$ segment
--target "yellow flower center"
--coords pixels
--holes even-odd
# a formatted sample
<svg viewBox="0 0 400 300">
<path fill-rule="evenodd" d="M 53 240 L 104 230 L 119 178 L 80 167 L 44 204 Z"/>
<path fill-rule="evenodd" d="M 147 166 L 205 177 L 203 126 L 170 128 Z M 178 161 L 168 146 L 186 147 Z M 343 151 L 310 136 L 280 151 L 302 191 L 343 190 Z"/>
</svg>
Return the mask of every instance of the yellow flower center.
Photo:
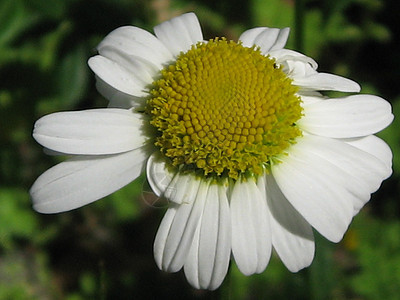
<svg viewBox="0 0 400 300">
<path fill-rule="evenodd" d="M 247 48 L 238 43 L 224 39 L 216 39 L 206 42 L 200 42 L 185 53 L 181 53 L 174 63 L 161 70 L 161 77 L 152 84 L 151 97 L 148 101 L 147 111 L 151 116 L 151 124 L 159 131 L 155 144 L 173 165 L 197 172 L 207 176 L 238 178 L 243 175 L 260 175 L 267 169 L 276 155 L 284 153 L 286 148 L 302 133 L 294 124 L 302 115 L 300 99 L 296 94 L 298 89 L 292 85 L 292 81 L 275 63 L 274 59 L 261 54 L 258 48 Z"/>
</svg>

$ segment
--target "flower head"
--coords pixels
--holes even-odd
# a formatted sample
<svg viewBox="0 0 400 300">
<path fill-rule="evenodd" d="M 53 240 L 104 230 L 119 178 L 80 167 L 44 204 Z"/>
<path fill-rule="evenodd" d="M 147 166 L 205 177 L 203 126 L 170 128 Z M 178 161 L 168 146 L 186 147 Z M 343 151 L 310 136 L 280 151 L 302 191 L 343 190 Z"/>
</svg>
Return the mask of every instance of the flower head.
<svg viewBox="0 0 400 300">
<path fill-rule="evenodd" d="M 50 114 L 36 122 L 33 136 L 38 142 L 50 150 L 72 155 L 70 159 L 55 166 L 40 176 L 30 190 L 34 206 L 38 212 L 53 213 L 74 209 L 99 199 L 121 188 L 136 178 L 146 169 L 148 180 L 155 194 L 171 202 L 161 223 L 154 244 L 155 261 L 161 270 L 177 272 L 183 267 L 188 281 L 196 288 L 217 289 L 227 273 L 231 253 L 242 273 L 246 275 L 263 272 L 268 264 L 273 248 L 290 271 L 295 272 L 311 264 L 314 253 L 313 227 L 329 240 L 336 242 L 341 240 L 352 219 L 391 172 L 391 152 L 387 145 L 373 134 L 389 125 L 393 118 L 389 103 L 380 97 L 360 94 L 331 99 L 322 95 L 320 91 L 360 92 L 358 83 L 339 76 L 317 72 L 317 62 L 302 54 L 284 48 L 290 29 L 255 28 L 244 32 L 236 42 L 220 38 L 204 41 L 198 20 L 192 12 L 160 24 L 154 29 L 155 35 L 136 27 L 121 27 L 110 33 L 98 46 L 99 55 L 89 59 L 89 65 L 96 75 L 98 91 L 110 101 L 109 108 Z"/>
</svg>

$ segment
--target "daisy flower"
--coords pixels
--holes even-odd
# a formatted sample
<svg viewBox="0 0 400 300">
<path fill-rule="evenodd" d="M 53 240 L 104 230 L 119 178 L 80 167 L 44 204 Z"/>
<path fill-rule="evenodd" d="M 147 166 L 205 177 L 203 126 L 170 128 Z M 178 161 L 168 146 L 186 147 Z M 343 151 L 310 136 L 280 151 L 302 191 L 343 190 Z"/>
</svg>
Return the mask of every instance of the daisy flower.
<svg viewBox="0 0 400 300">
<path fill-rule="evenodd" d="M 30 190 L 34 209 L 42 213 L 55 213 L 74 209 L 102 198 L 130 183 L 145 170 L 148 181 L 155 194 L 168 200 L 169 207 L 160 225 L 154 244 L 154 257 L 159 268 L 168 272 L 175 272 L 183 268 L 188 281 L 196 288 L 213 290 L 219 287 L 226 275 L 231 257 L 244 275 L 263 272 L 267 266 L 273 249 L 290 271 L 295 272 L 311 264 L 314 254 L 313 228 L 333 243 L 341 240 L 352 219 L 391 173 L 392 154 L 388 146 L 374 135 L 393 121 L 390 104 L 380 97 L 360 94 L 328 99 L 320 91 L 360 92 L 360 86 L 355 82 L 342 77 L 317 71 L 317 62 L 303 54 L 284 48 L 289 34 L 289 28 L 280 29 L 261 27 L 245 31 L 236 43 L 221 37 L 205 41 L 197 17 L 192 12 L 155 26 L 153 34 L 137 27 L 127 26 L 113 30 L 98 46 L 98 55 L 89 59 L 89 66 L 96 75 L 98 91 L 109 100 L 109 108 L 56 113 L 45 116 L 36 122 L 33 134 L 36 141 L 48 149 L 72 157 L 41 174 Z"/>
</svg>

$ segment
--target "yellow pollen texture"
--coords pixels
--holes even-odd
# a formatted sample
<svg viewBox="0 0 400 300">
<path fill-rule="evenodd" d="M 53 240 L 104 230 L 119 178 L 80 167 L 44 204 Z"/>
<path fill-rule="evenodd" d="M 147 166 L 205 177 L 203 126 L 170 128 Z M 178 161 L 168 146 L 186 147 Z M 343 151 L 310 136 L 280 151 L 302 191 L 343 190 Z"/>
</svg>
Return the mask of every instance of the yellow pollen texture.
<svg viewBox="0 0 400 300">
<path fill-rule="evenodd" d="M 165 156 L 169 158 L 172 164 L 208 176 L 229 177 L 235 180 L 244 175 L 260 175 L 266 170 L 274 157 L 285 152 L 285 150 L 302 133 L 294 124 L 302 115 L 300 99 L 296 94 L 297 90 L 290 79 L 275 63 L 274 59 L 261 54 L 258 48 L 247 48 L 238 43 L 224 39 L 216 39 L 206 42 L 201 42 L 193 46 L 188 52 L 180 54 L 175 62 L 162 70 L 160 79 L 154 81 L 146 111 L 151 115 L 151 124 L 157 129 L 158 133 L 155 144 Z"/>
</svg>

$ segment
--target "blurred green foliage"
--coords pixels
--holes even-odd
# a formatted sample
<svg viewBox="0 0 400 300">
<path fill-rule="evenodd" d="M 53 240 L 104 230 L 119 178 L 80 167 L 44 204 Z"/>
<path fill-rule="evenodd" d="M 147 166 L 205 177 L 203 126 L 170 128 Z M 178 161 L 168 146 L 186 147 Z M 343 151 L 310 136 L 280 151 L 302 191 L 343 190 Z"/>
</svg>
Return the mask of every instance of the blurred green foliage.
<svg viewBox="0 0 400 300">
<path fill-rule="evenodd" d="M 136 299 L 174 296 L 184 298 L 278 299 L 398 299 L 400 291 L 400 223 L 399 219 L 400 123 L 396 119 L 393 125 L 380 134 L 391 146 L 394 153 L 394 174 L 373 197 L 371 201 L 356 219 L 340 245 L 333 245 L 317 235 L 316 257 L 312 267 L 292 275 L 274 255 L 265 273 L 249 277 L 243 276 L 234 265 L 222 288 L 215 292 L 195 291 L 186 282 L 182 273 L 166 274 L 156 269 L 152 255 L 152 242 L 166 204 L 159 201 L 147 191 L 143 177 L 107 198 L 78 210 L 57 215 L 39 215 L 31 209 L 28 191 L 34 180 L 45 170 L 59 161 L 57 157 L 46 156 L 30 136 L 35 119 L 52 112 L 105 106 L 107 102 L 96 92 L 94 78 L 87 66 L 87 59 L 95 54 L 95 47 L 107 33 L 121 25 L 131 24 L 150 30 L 156 24 L 177 14 L 188 11 L 196 12 L 202 24 L 205 37 L 224 36 L 235 40 L 242 31 L 255 26 L 292 27 L 292 35 L 288 44 L 289 49 L 297 47 L 293 34 L 301 38 L 304 52 L 318 61 L 321 70 L 351 77 L 362 84 L 364 93 L 375 93 L 391 101 L 396 115 L 400 114 L 400 95 L 397 81 L 400 76 L 400 58 L 398 4 L 396 0 L 304 0 L 304 10 L 300 19 L 302 26 L 295 27 L 294 0 L 200 0 L 196 1 L 168 0 L 137 1 L 133 0 L 0 0 L 0 299 Z"/>
</svg>

